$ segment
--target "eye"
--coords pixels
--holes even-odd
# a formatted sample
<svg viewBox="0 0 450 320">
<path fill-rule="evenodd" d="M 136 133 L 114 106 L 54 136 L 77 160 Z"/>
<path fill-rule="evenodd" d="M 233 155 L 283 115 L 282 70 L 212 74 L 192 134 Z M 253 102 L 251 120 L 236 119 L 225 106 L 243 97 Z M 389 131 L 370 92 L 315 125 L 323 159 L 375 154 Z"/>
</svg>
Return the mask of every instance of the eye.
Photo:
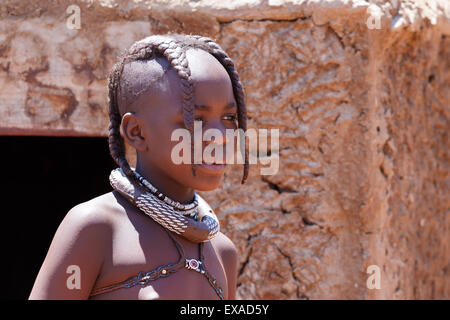
<svg viewBox="0 0 450 320">
<path fill-rule="evenodd" d="M 230 121 L 234 121 L 233 122 L 237 120 L 237 119 L 236 115 L 225 115 L 224 118 L 224 120 Z"/>
</svg>

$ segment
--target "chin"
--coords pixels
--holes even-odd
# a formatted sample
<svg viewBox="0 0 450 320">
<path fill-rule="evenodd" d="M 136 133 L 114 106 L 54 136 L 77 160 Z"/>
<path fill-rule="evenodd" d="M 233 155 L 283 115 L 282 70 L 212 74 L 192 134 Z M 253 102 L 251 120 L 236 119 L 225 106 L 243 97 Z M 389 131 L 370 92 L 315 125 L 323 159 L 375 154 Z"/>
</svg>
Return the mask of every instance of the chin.
<svg viewBox="0 0 450 320">
<path fill-rule="evenodd" d="M 212 191 L 216 189 L 220 186 L 220 184 L 217 184 L 213 185 L 197 185 L 192 188 L 198 191 Z"/>
<path fill-rule="evenodd" d="M 195 183 L 192 186 L 193 189 L 200 191 L 211 191 L 217 189 L 222 183 L 222 177 L 213 179 L 209 177 L 207 178 L 201 177 L 200 178 L 196 172 L 197 176 L 193 179 L 195 179 Z"/>
<path fill-rule="evenodd" d="M 193 179 L 192 187 L 196 190 L 203 191 L 211 191 L 217 189 L 222 184 L 225 168 L 226 167 L 219 169 L 215 168 L 213 169 L 200 165 L 195 168 L 196 175 Z"/>
</svg>

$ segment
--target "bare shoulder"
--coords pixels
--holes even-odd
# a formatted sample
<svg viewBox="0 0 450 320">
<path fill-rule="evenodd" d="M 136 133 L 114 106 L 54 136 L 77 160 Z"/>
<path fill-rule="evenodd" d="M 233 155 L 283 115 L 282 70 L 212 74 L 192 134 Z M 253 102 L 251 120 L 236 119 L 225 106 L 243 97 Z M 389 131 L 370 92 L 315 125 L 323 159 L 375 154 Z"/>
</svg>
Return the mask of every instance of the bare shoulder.
<svg viewBox="0 0 450 320">
<path fill-rule="evenodd" d="M 212 240 L 213 244 L 215 247 L 219 252 L 222 257 L 229 258 L 233 258 L 237 257 L 237 249 L 235 245 L 232 241 L 231 239 L 221 232 L 219 232 L 217 236 Z"/>
<path fill-rule="evenodd" d="M 111 241 L 112 232 L 116 223 L 117 225 L 117 218 L 124 214 L 124 210 L 123 206 L 119 204 L 117 197 L 111 192 L 110 192 L 79 204 L 70 209 L 67 213 L 59 226 L 55 236 L 60 240 L 64 238 L 69 238 L 83 240 L 83 243 L 88 243 L 94 241 L 99 244 Z"/>
<path fill-rule="evenodd" d="M 77 205 L 68 211 L 58 228 L 39 272 L 29 298 L 34 299 L 86 299 L 100 271 L 106 251 L 111 242 L 113 218 L 110 210 L 119 210 L 114 203 L 112 194 L 106 194 Z M 81 273 L 80 283 L 75 290 L 71 290 L 66 284 L 67 278 L 67 273 L 74 265 Z"/>
<path fill-rule="evenodd" d="M 117 200 L 115 196 L 110 192 L 97 197 L 85 202 L 79 204 L 75 206 L 68 212 L 63 221 L 66 220 L 70 220 L 70 222 L 76 222 L 80 224 L 80 226 L 86 226 L 87 224 L 98 225 L 102 225 L 109 224 L 113 223 L 114 215 L 122 211 L 122 206 L 119 205 Z"/>
</svg>

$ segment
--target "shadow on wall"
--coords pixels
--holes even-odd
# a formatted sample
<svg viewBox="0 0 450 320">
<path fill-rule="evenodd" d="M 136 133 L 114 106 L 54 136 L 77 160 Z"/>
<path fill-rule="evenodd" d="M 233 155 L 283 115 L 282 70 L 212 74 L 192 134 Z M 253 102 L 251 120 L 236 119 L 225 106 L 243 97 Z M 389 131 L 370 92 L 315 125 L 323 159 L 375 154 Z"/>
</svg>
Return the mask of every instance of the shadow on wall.
<svg viewBox="0 0 450 320">
<path fill-rule="evenodd" d="M 40 137 L 25 137 L 3 136 L 0 140 L 2 155 L 0 162 L 2 170 L 1 179 L 2 227 L 2 260 L 1 269 L 3 288 L 0 299 L 27 299 L 54 235 L 60 223 L 68 211 L 75 205 L 105 193 L 112 191 L 108 178 L 110 171 L 116 166 L 110 156 L 106 138 Z"/>
</svg>

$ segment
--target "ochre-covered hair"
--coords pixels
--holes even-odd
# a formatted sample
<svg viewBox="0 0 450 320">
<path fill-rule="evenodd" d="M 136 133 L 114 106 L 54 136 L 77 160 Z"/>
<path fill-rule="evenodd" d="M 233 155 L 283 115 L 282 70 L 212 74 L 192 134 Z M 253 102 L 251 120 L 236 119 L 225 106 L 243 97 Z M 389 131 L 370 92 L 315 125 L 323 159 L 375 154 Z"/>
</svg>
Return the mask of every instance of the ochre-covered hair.
<svg viewBox="0 0 450 320">
<path fill-rule="evenodd" d="M 237 105 L 238 115 L 238 129 L 246 130 L 247 115 L 243 89 L 233 62 L 222 48 L 210 38 L 195 35 L 173 34 L 166 35 L 155 35 L 136 42 L 125 52 L 121 56 L 109 74 L 109 115 L 110 119 L 109 130 L 109 148 L 112 157 L 117 164 L 131 180 L 139 184 L 125 156 L 125 148 L 123 139 L 120 133 L 120 128 L 122 116 L 119 108 L 120 96 L 119 87 L 124 66 L 129 62 L 155 59 L 155 57 L 160 56 L 165 58 L 178 75 L 180 80 L 183 109 L 183 117 L 185 126 L 192 134 L 194 129 L 194 87 L 185 51 L 190 48 L 199 48 L 213 55 L 222 65 L 226 70 L 231 80 L 234 95 Z M 244 183 L 248 175 L 248 151 L 244 146 L 245 154 L 244 171 L 241 183 Z M 192 166 L 193 174 L 195 175 L 194 167 Z M 193 142 L 191 148 L 193 149 Z"/>
</svg>

